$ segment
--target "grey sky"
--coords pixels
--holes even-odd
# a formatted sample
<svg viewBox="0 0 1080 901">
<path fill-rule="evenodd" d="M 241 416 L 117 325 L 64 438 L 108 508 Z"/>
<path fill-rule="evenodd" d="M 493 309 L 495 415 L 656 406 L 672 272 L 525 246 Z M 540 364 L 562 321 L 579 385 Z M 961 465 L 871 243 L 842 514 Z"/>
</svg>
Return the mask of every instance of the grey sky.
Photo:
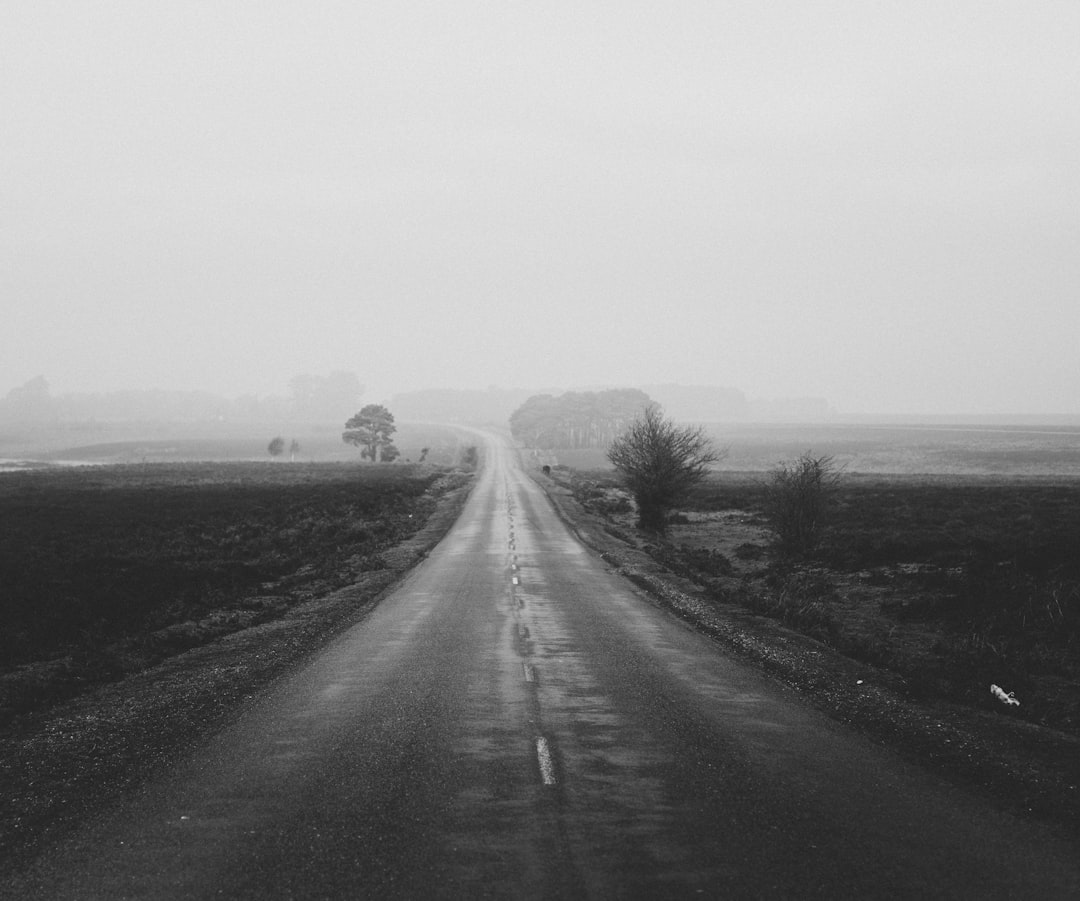
<svg viewBox="0 0 1080 901">
<path fill-rule="evenodd" d="M 373 396 L 422 387 L 687 383 L 732 385 L 755 395 L 825 395 L 843 412 L 1080 412 L 1080 2 L 1061 2 L 626 2 L 85 2 L 9 0 L 0 7 L 0 393 L 43 373 L 56 393 L 138 386 L 276 393 L 298 372 L 357 371 Z"/>
</svg>

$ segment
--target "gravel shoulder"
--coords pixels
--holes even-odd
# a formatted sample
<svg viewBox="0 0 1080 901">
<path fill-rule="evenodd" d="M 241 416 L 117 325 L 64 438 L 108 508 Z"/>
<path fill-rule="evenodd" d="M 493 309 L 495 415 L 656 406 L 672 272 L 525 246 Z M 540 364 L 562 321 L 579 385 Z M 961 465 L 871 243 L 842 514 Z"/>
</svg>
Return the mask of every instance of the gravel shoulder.
<svg viewBox="0 0 1080 901">
<path fill-rule="evenodd" d="M 1022 721 L 946 703 L 919 701 L 905 696 L 902 679 L 889 672 L 845 657 L 823 644 L 737 606 L 708 599 L 696 584 L 667 570 L 635 544 L 611 535 L 603 518 L 584 509 L 567 488 L 535 471 L 532 476 L 544 489 L 561 518 L 583 542 L 602 558 L 609 568 L 639 586 L 648 599 L 799 691 L 812 705 L 911 761 L 935 770 L 954 783 L 973 790 L 1013 813 L 1055 824 L 1074 835 L 1080 835 L 1080 741 L 1071 735 Z"/>
<path fill-rule="evenodd" d="M 97 687 L 41 713 L 19 717 L 0 733 L 0 872 L 16 866 L 118 794 L 137 790 L 147 779 L 242 713 L 258 690 L 298 666 L 334 636 L 363 620 L 386 594 L 437 544 L 457 519 L 472 486 L 471 482 L 440 495 L 435 510 L 421 531 L 381 555 L 387 567 L 364 573 L 345 587 L 298 604 L 271 621 L 236 631 L 119 681 Z"/>
</svg>

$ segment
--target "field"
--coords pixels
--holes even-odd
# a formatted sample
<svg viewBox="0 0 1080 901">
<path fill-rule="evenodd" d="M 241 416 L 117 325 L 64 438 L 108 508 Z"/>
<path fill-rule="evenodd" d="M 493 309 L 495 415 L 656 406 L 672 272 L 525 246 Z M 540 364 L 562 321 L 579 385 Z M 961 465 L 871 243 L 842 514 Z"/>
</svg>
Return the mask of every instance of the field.
<svg viewBox="0 0 1080 901">
<path fill-rule="evenodd" d="M 610 532 L 647 549 L 657 561 L 700 584 L 717 603 L 734 603 L 779 620 L 830 645 L 845 654 L 897 673 L 912 696 L 939 698 L 994 709 L 1080 734 L 1080 478 L 846 474 L 837 490 L 819 547 L 799 560 L 782 559 L 774 550 L 763 510 L 765 476 L 759 473 L 717 473 L 673 515 L 667 541 L 657 541 L 635 531 L 633 513 L 621 511 L 611 470 L 557 473 L 594 512 L 607 512 Z M 991 683 L 1017 694 L 1021 705 L 1004 708 L 989 693 Z"/>
<path fill-rule="evenodd" d="M 469 479 L 466 473 L 428 464 L 292 463 L 290 462 L 160 463 L 49 468 L 0 474 L 0 675 L 0 720 L 72 693 L 88 682 L 114 678 L 235 630 L 273 618 L 297 603 L 388 566 L 382 555 L 423 526 L 441 494 Z"/>
<path fill-rule="evenodd" d="M 1080 427 L 1074 423 L 1011 425 L 945 424 L 866 424 L 784 425 L 751 424 L 707 425 L 706 429 L 727 455 L 718 468 L 731 472 L 765 472 L 780 461 L 792 459 L 807 450 L 832 456 L 849 473 L 906 474 L 1080 477 Z M 602 449 L 544 451 L 542 462 L 565 465 L 582 471 L 609 467 Z"/>
<path fill-rule="evenodd" d="M 226 423 L 182 424 L 79 424 L 0 428 L 0 471 L 57 466 L 145 463 L 222 462 L 249 462 L 269 460 L 268 446 L 272 437 L 281 436 L 287 449 L 294 439 L 301 449 L 294 455 L 285 452 L 278 462 L 358 462 L 360 450 L 341 441 L 341 426 L 323 425 L 234 425 Z M 399 424 L 394 440 L 401 452 L 400 462 L 418 462 L 424 448 L 429 448 L 424 462 L 452 466 L 458 461 L 462 447 L 474 442 L 468 435 L 447 426 Z"/>
</svg>

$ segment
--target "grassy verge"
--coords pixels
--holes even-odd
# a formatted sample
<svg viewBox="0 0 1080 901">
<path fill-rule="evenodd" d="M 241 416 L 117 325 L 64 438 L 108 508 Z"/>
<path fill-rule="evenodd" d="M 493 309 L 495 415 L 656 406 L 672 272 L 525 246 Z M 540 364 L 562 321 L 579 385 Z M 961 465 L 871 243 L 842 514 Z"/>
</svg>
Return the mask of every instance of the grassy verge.
<svg viewBox="0 0 1080 901">
<path fill-rule="evenodd" d="M 819 547 L 799 559 L 785 559 L 774 552 L 762 513 L 765 490 L 760 476 L 724 472 L 703 486 L 673 518 L 667 542 L 659 542 L 635 531 L 633 514 L 608 471 L 564 472 L 558 474 L 592 512 L 606 517 L 606 531 L 646 550 L 658 563 L 699 585 L 715 602 L 734 603 L 810 635 L 850 657 L 894 672 L 912 697 L 953 701 L 1080 735 L 1080 482 L 1037 478 L 849 476 L 843 482 Z M 993 683 L 1018 696 L 1020 706 L 1006 706 L 989 692 Z"/>
<path fill-rule="evenodd" d="M 297 604 L 389 566 L 383 555 L 423 527 L 441 494 L 469 478 L 442 468 L 408 465 L 219 463 L 138 465 L 7 473 L 0 478 L 0 647 L 0 721 L 70 696 L 87 684 L 117 678 L 234 631 L 280 616 Z"/>
</svg>

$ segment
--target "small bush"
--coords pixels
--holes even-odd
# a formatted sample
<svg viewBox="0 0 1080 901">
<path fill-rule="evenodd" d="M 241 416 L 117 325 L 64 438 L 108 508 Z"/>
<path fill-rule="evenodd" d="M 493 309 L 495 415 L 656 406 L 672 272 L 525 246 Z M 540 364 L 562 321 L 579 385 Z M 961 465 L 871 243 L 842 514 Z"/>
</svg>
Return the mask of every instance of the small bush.
<svg viewBox="0 0 1080 901">
<path fill-rule="evenodd" d="M 745 582 L 737 588 L 732 597 L 735 602 L 752 611 L 778 620 L 806 634 L 823 641 L 834 643 L 842 628 L 829 606 L 830 590 L 817 581 L 795 575 L 776 578 L 762 591 Z"/>
<path fill-rule="evenodd" d="M 723 576 L 728 577 L 734 575 L 734 570 L 730 560 L 721 552 L 712 548 L 696 548 L 682 547 L 679 552 L 683 560 L 694 569 L 711 577 Z"/>
<path fill-rule="evenodd" d="M 592 512 L 607 516 L 632 512 L 633 508 L 630 497 L 611 480 L 606 480 L 602 483 L 594 480 L 580 477 L 574 473 L 571 483 L 571 489 L 574 497 L 584 507 Z"/>
<path fill-rule="evenodd" d="M 703 586 L 712 587 L 711 581 L 718 577 L 730 577 L 734 572 L 730 560 L 722 553 L 714 549 L 679 547 L 664 542 L 656 545 L 648 545 L 645 549 L 648 554 L 659 563 L 668 569 Z"/>
<path fill-rule="evenodd" d="M 632 512 L 633 506 L 629 498 L 624 495 L 612 492 L 607 494 L 603 497 L 592 500 L 589 505 L 597 512 L 609 516 L 619 514 Z"/>
<path fill-rule="evenodd" d="M 632 537 L 622 530 L 612 525 L 604 525 L 604 531 L 613 537 L 627 544 L 632 545 L 635 543 Z"/>
<path fill-rule="evenodd" d="M 831 456 L 815 457 L 808 451 L 791 463 L 781 463 L 773 470 L 766 486 L 764 512 L 776 546 L 782 554 L 789 556 L 805 554 L 815 547 L 819 539 L 833 491 L 838 484 L 840 475 Z"/>
</svg>

